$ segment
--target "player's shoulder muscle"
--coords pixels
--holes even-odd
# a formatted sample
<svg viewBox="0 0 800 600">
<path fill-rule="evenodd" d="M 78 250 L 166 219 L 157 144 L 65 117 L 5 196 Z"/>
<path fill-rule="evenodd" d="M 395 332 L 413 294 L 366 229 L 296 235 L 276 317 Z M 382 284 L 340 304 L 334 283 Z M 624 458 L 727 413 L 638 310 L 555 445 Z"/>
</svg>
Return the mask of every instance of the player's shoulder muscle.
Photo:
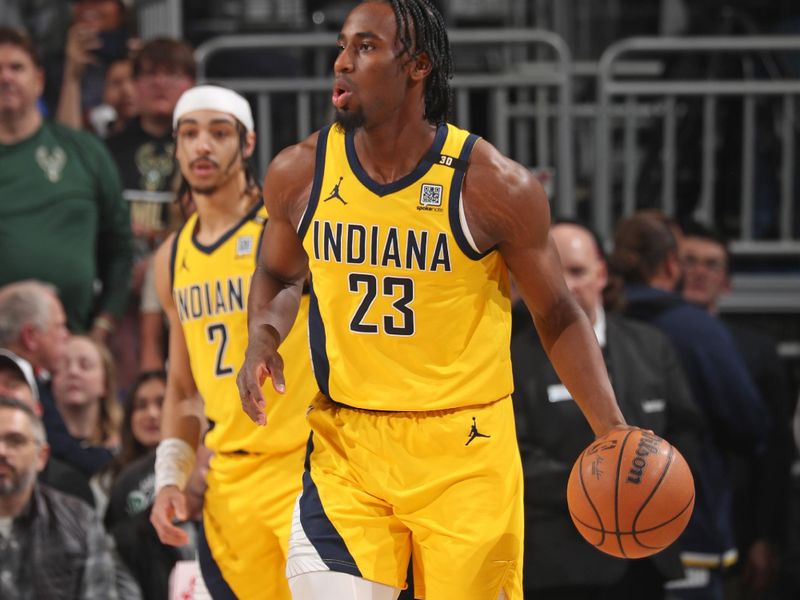
<svg viewBox="0 0 800 600">
<path fill-rule="evenodd" d="M 288 218 L 294 222 L 298 222 L 307 205 L 315 173 L 318 132 L 315 132 L 303 141 L 285 148 L 275 156 L 269 165 L 265 176 L 263 191 L 265 204 L 270 218 Z"/>
<path fill-rule="evenodd" d="M 499 152 L 495 147 L 483 140 L 479 140 L 474 148 L 464 181 L 462 193 L 466 218 L 477 244 L 482 250 L 496 245 L 518 235 L 545 234 L 549 228 L 550 216 L 548 200 L 541 185 L 530 170 Z M 521 232 L 523 228 L 529 230 L 527 234 Z"/>
</svg>

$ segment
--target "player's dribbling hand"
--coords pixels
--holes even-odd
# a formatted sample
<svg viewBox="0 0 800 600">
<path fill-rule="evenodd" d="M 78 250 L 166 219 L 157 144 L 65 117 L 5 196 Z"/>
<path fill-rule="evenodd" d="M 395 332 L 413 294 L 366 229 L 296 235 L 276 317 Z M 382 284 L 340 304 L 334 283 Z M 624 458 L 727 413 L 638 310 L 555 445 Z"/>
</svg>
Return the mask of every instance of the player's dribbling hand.
<svg viewBox="0 0 800 600">
<path fill-rule="evenodd" d="M 244 362 L 237 376 L 237 385 L 239 389 L 241 404 L 245 413 L 258 425 L 266 425 L 265 402 L 261 387 L 269 376 L 274 389 L 281 394 L 285 392 L 285 380 L 283 372 L 283 361 L 277 350 L 279 337 L 272 327 L 259 329 L 255 333 L 251 332 Z"/>
<path fill-rule="evenodd" d="M 150 516 L 150 520 L 156 531 L 161 542 L 173 546 L 186 545 L 189 541 L 188 533 L 174 524 L 173 520 L 184 521 L 188 519 L 185 494 L 173 485 L 162 487 L 156 498 Z"/>
</svg>

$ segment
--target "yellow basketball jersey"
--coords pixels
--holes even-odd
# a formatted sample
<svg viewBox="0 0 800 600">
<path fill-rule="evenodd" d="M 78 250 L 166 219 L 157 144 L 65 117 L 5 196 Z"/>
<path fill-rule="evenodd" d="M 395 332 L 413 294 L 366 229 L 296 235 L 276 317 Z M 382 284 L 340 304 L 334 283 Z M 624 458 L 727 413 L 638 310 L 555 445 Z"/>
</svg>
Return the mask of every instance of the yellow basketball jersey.
<svg viewBox="0 0 800 600">
<path fill-rule="evenodd" d="M 264 387 L 268 423 L 265 428 L 256 426 L 243 411 L 236 383 L 236 375 L 243 362 L 248 338 L 246 310 L 248 293 L 266 220 L 266 210 L 258 205 L 238 224 L 211 246 L 200 245 L 195 237 L 197 215 L 192 215 L 176 236 L 172 258 L 172 290 L 188 349 L 193 377 L 204 402 L 211 428 L 205 439 L 206 446 L 217 452 L 283 453 L 306 444 L 308 433 L 305 412 L 317 390 L 310 368 L 307 331 L 301 316 L 309 314 L 307 295 L 301 300 L 300 317 L 280 348 L 285 361 L 286 395 L 276 395 L 268 379 Z"/>
<path fill-rule="evenodd" d="M 509 395 L 513 388 L 510 361 L 510 306 L 507 270 L 498 251 L 478 252 L 465 225 L 461 205 L 461 186 L 470 153 L 478 137 L 450 125 L 440 125 L 431 148 L 413 172 L 395 182 L 383 185 L 372 180 L 359 163 L 352 135 L 333 125 L 320 131 L 317 148 L 316 168 L 310 201 L 299 228 L 310 263 L 312 278 L 309 329 L 314 370 L 321 391 L 338 403 L 371 410 L 428 411 L 489 403 Z"/>
</svg>

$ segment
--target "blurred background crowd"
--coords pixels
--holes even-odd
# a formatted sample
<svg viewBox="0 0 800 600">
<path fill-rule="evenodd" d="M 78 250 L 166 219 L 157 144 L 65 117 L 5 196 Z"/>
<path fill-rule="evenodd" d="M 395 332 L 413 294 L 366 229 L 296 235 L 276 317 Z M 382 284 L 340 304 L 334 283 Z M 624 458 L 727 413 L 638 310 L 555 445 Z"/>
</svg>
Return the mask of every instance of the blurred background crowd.
<svg viewBox="0 0 800 600">
<path fill-rule="evenodd" d="M 570 466 L 592 435 L 548 363 L 526 310 L 515 311 L 512 351 L 518 431 L 526 479 L 526 591 L 541 598 L 638 597 L 629 590 L 652 588 L 652 597 L 715 598 L 714 588 L 730 599 L 800 597 L 800 465 L 793 429 L 800 384 L 800 189 L 795 160 L 797 99 L 800 94 L 800 7 L 794 2 L 651 0 L 618 0 L 601 3 L 578 0 L 442 0 L 456 50 L 456 123 L 478 133 L 539 174 L 553 201 L 554 233 L 569 287 L 595 327 L 617 395 L 628 422 L 655 430 L 678 446 L 692 465 L 698 490 L 697 514 L 677 546 L 653 559 L 633 562 L 604 557 L 578 538 L 566 512 L 565 488 Z M 169 334 L 154 290 L 151 253 L 193 210 L 178 193 L 171 114 L 180 95 L 198 81 L 215 81 L 249 95 L 258 121 L 259 147 L 255 168 L 260 174 L 271 156 L 329 119 L 329 77 L 335 34 L 351 3 L 334 1 L 4 0 L 0 13 L 0 598 L 166 598 L 171 567 L 195 551 L 161 545 L 147 518 L 154 491 L 153 470 L 166 379 L 165 350 Z M 203 492 L 202 465 L 192 481 L 194 519 L 199 518 Z M 611 64 L 624 52 L 642 50 L 636 57 Z"/>
</svg>

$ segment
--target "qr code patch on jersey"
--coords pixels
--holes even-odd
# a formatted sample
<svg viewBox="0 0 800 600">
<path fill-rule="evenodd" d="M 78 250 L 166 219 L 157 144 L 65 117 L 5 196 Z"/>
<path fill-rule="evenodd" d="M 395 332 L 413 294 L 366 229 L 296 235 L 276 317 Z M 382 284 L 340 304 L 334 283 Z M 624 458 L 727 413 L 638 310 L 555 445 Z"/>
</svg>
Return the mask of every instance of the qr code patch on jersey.
<svg viewBox="0 0 800 600">
<path fill-rule="evenodd" d="M 420 200 L 420 204 L 423 206 L 441 206 L 442 202 L 443 188 L 441 185 L 433 184 L 422 184 Z"/>
</svg>

